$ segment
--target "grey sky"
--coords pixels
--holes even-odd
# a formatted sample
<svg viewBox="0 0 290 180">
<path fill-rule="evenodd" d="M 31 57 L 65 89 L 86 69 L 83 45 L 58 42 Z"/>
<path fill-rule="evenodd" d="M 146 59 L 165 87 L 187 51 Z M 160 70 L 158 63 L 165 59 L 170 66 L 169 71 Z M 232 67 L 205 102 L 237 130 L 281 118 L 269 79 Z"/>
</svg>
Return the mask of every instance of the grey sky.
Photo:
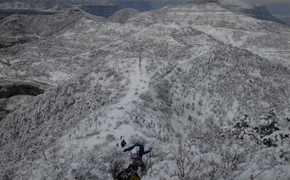
<svg viewBox="0 0 290 180">
<path fill-rule="evenodd" d="M 290 0 L 242 0 L 245 2 L 252 4 L 262 4 L 260 5 L 268 4 L 272 4 L 281 2 L 284 3 L 290 3 Z"/>
</svg>

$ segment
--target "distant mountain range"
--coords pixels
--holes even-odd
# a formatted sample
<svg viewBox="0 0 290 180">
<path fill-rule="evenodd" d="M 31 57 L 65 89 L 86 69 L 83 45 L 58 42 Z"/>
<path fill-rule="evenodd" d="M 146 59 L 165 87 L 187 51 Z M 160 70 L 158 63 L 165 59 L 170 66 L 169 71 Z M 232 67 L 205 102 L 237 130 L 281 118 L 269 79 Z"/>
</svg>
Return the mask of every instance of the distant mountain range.
<svg viewBox="0 0 290 180">
<path fill-rule="evenodd" d="M 12 6 L 15 5 L 22 5 L 24 6 L 19 8 L 23 8 L 27 7 L 40 8 L 51 8 L 57 6 L 62 6 L 81 5 L 87 4 L 96 5 L 106 4 L 110 4 L 111 3 L 107 0 L 32 0 L 34 1 L 28 0 L 17 0 L 19 1 L 11 0 L 0 0 L 0 3 Z M 15 8 L 17 8 L 16 6 Z"/>
<path fill-rule="evenodd" d="M 274 15 L 272 16 L 274 16 L 280 19 L 289 25 L 290 25 L 290 3 L 277 3 L 273 4 L 270 4 L 265 7 Z"/>
<path fill-rule="evenodd" d="M 168 5 L 179 4 L 186 2 L 188 0 L 75 0 L 77 1 L 71 0 L 55 0 L 51 1 L 45 0 L 38 0 L 34 1 L 26 0 L 21 0 L 17 1 L 11 0 L 6 1 L 2 0 L 0 2 L 0 20 L 8 16 L 16 13 L 21 14 L 54 14 L 60 11 L 74 6 L 78 6 L 85 11 L 91 14 L 98 16 L 108 17 L 112 15 L 119 10 L 127 8 L 137 9 L 135 10 L 139 11 L 148 11 L 152 10 L 159 9 Z M 267 6 L 267 8 L 264 6 L 257 6 L 246 4 L 239 0 L 219 0 L 218 2 L 226 8 L 232 11 L 240 12 L 259 19 L 273 21 L 284 24 L 289 20 L 286 16 L 280 17 L 284 14 L 279 14 L 281 10 L 287 14 L 287 7 L 282 4 L 275 4 Z M 272 12 L 281 15 L 273 17 L 271 13 Z M 193 0 L 195 3 L 201 0 Z M 271 12 L 267 11 L 270 10 Z"/>
<path fill-rule="evenodd" d="M 267 20 L 277 22 L 282 24 L 286 24 L 285 22 L 280 19 L 273 16 L 272 15 L 270 11 L 268 10 L 266 6 L 257 6 L 248 4 L 243 2 L 239 0 L 219 0 L 220 4 L 231 11 L 236 12 L 240 12 L 248 15 L 255 18 L 263 20 Z"/>
</svg>

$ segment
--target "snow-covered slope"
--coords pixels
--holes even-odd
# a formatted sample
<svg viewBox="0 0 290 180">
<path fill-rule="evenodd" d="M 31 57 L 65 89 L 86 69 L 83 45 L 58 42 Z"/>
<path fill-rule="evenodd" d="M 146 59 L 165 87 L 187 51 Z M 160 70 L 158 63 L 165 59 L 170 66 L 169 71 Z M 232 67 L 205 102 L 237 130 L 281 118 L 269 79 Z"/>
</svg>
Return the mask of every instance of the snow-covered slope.
<svg viewBox="0 0 290 180">
<path fill-rule="evenodd" d="M 13 2 L 1 2 L 0 5 L 0 9 L 27 9 L 31 8 L 31 5 L 26 3 L 15 1 Z"/>
<path fill-rule="evenodd" d="M 142 138 L 146 140 L 145 148 L 153 146 L 153 152 L 143 157 L 147 167 L 142 179 L 154 180 L 161 179 L 289 179 L 289 115 L 290 74 L 289 65 L 290 29 L 286 26 L 245 16 L 228 11 L 215 2 L 189 2 L 181 5 L 169 6 L 156 11 L 138 13 L 128 9 L 118 13 L 125 16 L 119 20 L 115 15 L 108 19 L 89 17 L 79 10 L 70 10 L 49 18 L 20 16 L 16 24 L 23 23 L 22 19 L 41 22 L 49 22 L 56 28 L 48 29 L 46 24 L 31 23 L 39 31 L 24 43 L 14 44 L 0 49 L 1 62 L 0 66 L 1 86 L 7 81 L 20 83 L 23 79 L 37 87 L 39 82 L 47 83 L 44 87 L 45 93 L 32 98 L 25 97 L 17 110 L 14 105 L 11 113 L 0 122 L 0 178 L 5 179 L 111 179 L 123 168 L 129 164 L 129 155 L 116 146 L 122 136 L 129 146 Z M 10 25 L 11 19 L 2 20 L 0 26 L 5 28 L 6 37 L 1 35 L 1 39 L 10 38 L 16 33 L 24 37 L 26 33 L 21 33 Z M 58 28 L 66 22 L 66 28 Z"/>
<path fill-rule="evenodd" d="M 0 8 L 3 9 L 18 9 L 37 8 L 46 8 L 46 9 L 55 7 L 59 6 L 63 6 L 82 5 L 88 4 L 90 5 L 109 4 L 110 4 L 110 2 L 106 0 L 62 0 L 52 0 L 48 1 L 44 0 L 32 0 L 34 1 L 28 0 L 17 0 L 19 1 L 11 0 L 1 0 L 0 3 Z"/>
<path fill-rule="evenodd" d="M 220 5 L 236 13 L 241 13 L 258 19 L 272 21 L 283 24 L 287 24 L 282 20 L 273 16 L 269 10 L 270 9 L 265 6 L 261 6 L 251 5 L 246 3 L 241 0 L 219 0 Z"/>
</svg>

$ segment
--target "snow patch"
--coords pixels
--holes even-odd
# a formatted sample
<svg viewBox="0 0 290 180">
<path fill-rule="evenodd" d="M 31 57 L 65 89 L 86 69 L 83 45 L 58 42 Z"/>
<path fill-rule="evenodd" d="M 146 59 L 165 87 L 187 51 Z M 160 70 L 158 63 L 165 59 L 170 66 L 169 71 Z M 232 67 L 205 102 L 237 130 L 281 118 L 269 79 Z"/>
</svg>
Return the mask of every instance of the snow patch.
<svg viewBox="0 0 290 180">
<path fill-rule="evenodd" d="M 150 81 L 150 79 L 146 72 L 145 66 L 148 59 L 146 58 L 141 58 L 141 57 L 133 60 L 134 62 L 133 67 L 128 76 L 129 76 L 130 83 L 129 90 L 124 98 L 121 100 L 120 105 L 126 105 L 135 101 L 139 101 L 139 95 L 148 90 L 148 84 Z"/>
<path fill-rule="evenodd" d="M 63 72 L 57 71 L 53 71 L 55 72 L 49 72 L 50 78 L 52 81 L 57 82 L 65 80 L 67 80 L 72 76 L 68 74 Z"/>
<path fill-rule="evenodd" d="M 236 100 L 233 102 L 232 109 L 231 111 L 228 111 L 227 115 L 228 119 L 232 121 L 237 115 L 238 113 L 239 104 L 238 100 Z"/>
</svg>

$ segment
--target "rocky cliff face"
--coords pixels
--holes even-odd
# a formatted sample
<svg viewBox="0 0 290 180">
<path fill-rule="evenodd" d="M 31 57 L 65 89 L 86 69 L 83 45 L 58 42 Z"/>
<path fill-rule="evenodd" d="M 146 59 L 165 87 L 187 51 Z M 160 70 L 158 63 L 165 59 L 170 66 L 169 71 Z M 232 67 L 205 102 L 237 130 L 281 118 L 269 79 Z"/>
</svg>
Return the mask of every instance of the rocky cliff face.
<svg viewBox="0 0 290 180">
<path fill-rule="evenodd" d="M 21 104 L 20 101 L 18 105 L 16 105 L 18 106 L 11 105 L 15 103 L 11 102 L 11 99 L 16 99 L 20 100 L 24 98 L 26 98 L 26 99 L 30 96 L 36 96 L 43 93 L 44 91 L 41 89 L 32 85 L 26 85 L 22 84 L 22 85 L 3 86 L 0 86 L 0 121 L 4 118 L 10 113 L 18 108 Z M 19 96 L 17 95 L 21 95 L 21 97 L 12 97 L 15 96 Z"/>
<path fill-rule="evenodd" d="M 37 87 L 30 85 L 15 85 L 17 86 L 13 86 L 1 87 L 0 85 L 0 99 L 5 98 L 9 98 L 13 96 L 20 95 L 31 95 L 35 96 L 43 93 L 43 90 L 42 90 Z"/>
</svg>

